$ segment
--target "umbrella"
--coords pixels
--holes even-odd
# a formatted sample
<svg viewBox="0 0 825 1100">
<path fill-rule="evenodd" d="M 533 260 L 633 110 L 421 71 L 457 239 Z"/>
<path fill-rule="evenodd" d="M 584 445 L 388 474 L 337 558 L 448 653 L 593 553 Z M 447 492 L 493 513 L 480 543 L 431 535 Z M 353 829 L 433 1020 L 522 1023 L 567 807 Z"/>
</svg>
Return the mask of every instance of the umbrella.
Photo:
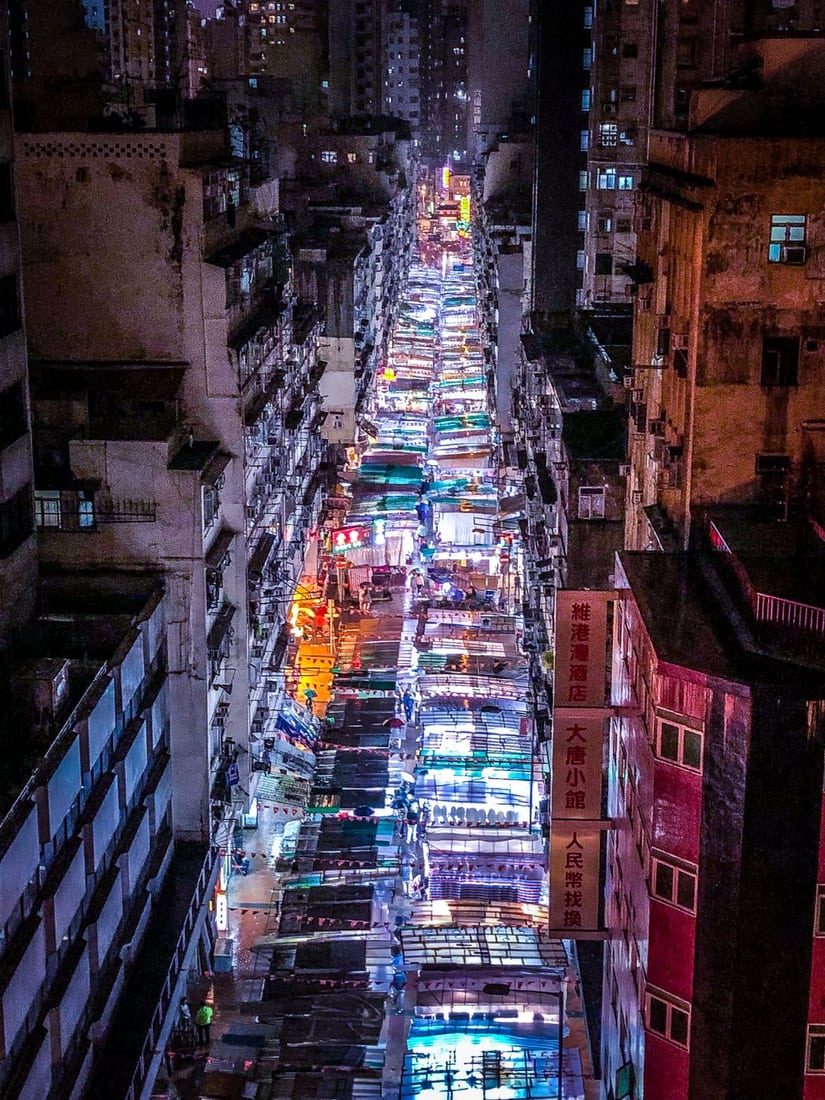
<svg viewBox="0 0 825 1100">
<path fill-rule="evenodd" d="M 408 783 L 414 784 L 416 782 L 415 778 L 411 773 L 401 771 L 400 775 L 402 780 Z"/>
</svg>

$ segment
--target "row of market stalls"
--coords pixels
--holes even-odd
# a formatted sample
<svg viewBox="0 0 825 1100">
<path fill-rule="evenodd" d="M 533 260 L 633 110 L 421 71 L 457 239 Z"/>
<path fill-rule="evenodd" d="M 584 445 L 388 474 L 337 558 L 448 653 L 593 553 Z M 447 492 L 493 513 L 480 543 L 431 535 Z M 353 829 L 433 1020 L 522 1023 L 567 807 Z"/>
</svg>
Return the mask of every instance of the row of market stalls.
<svg viewBox="0 0 825 1100">
<path fill-rule="evenodd" d="M 258 945 L 272 955 L 262 1017 L 273 1022 L 280 1046 L 273 1095 L 283 1100 L 462 1097 L 471 1100 L 584 1096 L 577 1050 L 558 1054 L 573 962 L 568 946 L 547 937 L 547 876 L 539 816 L 540 792 L 533 760 L 533 732 L 517 602 L 518 546 L 499 513 L 496 435 L 489 408 L 468 257 L 460 250 L 443 259 L 442 268 L 413 264 L 369 428 L 369 444 L 350 464 L 347 512 L 330 535 L 330 560 L 342 620 L 331 695 L 313 750 L 316 761 L 307 810 L 285 878 L 279 930 Z"/>
</svg>

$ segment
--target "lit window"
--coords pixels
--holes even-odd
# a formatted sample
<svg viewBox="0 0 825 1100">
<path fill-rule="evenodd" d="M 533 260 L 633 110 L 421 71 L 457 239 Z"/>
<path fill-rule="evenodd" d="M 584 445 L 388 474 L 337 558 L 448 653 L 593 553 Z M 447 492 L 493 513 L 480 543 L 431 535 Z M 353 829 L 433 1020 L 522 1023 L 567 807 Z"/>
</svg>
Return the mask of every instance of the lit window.
<svg viewBox="0 0 825 1100">
<path fill-rule="evenodd" d="M 685 1049 L 689 1048 L 690 1018 L 690 1007 L 688 1003 L 669 997 L 665 994 L 648 992 L 647 996 L 647 1024 L 648 1030 Z"/>
<path fill-rule="evenodd" d="M 695 913 L 696 909 L 697 885 L 696 871 L 673 861 L 653 856 L 652 892 L 655 897 L 679 908 Z"/>
<path fill-rule="evenodd" d="M 599 125 L 599 143 L 601 147 L 616 147 L 618 139 L 618 125 L 614 122 L 607 122 Z"/>
<path fill-rule="evenodd" d="M 593 7 L 589 5 L 584 7 L 583 18 L 583 26 L 587 29 L 591 28 L 593 23 Z"/>
<path fill-rule="evenodd" d="M 807 1042 L 806 1073 L 825 1073 L 825 1025 L 819 1024 L 808 1024 Z"/>
<path fill-rule="evenodd" d="M 583 55 L 582 64 L 584 69 L 588 71 L 591 67 L 592 61 L 592 49 L 588 47 L 583 50 Z"/>
<path fill-rule="evenodd" d="M 584 270 L 585 264 L 585 254 L 584 250 L 578 250 L 576 254 L 576 266 L 578 270 Z"/>
<path fill-rule="evenodd" d="M 701 772 L 702 764 L 702 744 L 703 740 L 701 732 L 677 722 L 657 717 L 657 754 L 660 759 Z"/>
<path fill-rule="evenodd" d="M 580 151 L 587 151 L 589 147 L 589 132 L 586 130 L 582 130 L 580 133 Z"/>
<path fill-rule="evenodd" d="M 333 150 L 322 150 L 320 154 L 320 159 L 322 163 L 333 164 L 337 164 L 337 151 Z"/>
<path fill-rule="evenodd" d="M 352 151 L 347 152 L 347 159 L 348 163 L 356 163 L 357 159 L 357 154 Z"/>
<path fill-rule="evenodd" d="M 789 264 L 803 264 L 807 258 L 806 239 L 806 215 L 773 215 L 771 219 L 770 240 L 768 257 L 769 262 Z"/>
<path fill-rule="evenodd" d="M 579 488 L 578 495 L 578 516 L 579 520 L 588 519 L 604 519 L 606 491 L 604 486 L 584 486 Z"/>
<path fill-rule="evenodd" d="M 581 107 L 582 111 L 587 111 L 590 109 L 591 101 L 591 93 L 590 89 L 583 89 L 581 93 Z"/>
<path fill-rule="evenodd" d="M 586 170 L 581 170 L 579 173 L 579 191 L 586 191 L 588 187 L 588 174 Z"/>
<path fill-rule="evenodd" d="M 620 175 L 618 178 L 618 190 L 632 190 L 634 185 L 633 176 L 631 175 Z"/>
<path fill-rule="evenodd" d="M 587 210 L 579 210 L 578 212 L 577 229 L 583 232 L 587 230 Z"/>
<path fill-rule="evenodd" d="M 617 173 L 615 168 L 607 167 L 598 170 L 597 177 L 597 188 L 601 190 L 616 190 Z"/>
<path fill-rule="evenodd" d="M 597 226 L 598 232 L 602 234 L 608 234 L 611 232 L 612 224 L 612 216 L 608 213 L 603 213 L 598 215 Z"/>
</svg>

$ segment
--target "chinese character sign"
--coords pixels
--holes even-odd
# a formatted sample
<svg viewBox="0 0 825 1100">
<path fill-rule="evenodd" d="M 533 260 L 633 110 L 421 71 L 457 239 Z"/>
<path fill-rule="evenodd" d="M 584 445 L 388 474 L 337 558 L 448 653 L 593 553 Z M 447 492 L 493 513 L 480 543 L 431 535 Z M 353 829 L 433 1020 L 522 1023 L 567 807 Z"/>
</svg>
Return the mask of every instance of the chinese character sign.
<svg viewBox="0 0 825 1100">
<path fill-rule="evenodd" d="M 606 635 L 608 594 L 604 592 L 559 590 L 557 594 L 556 617 L 555 692 L 554 699 L 556 707 L 602 707 L 605 701 Z"/>
<path fill-rule="evenodd" d="M 574 939 L 578 933 L 599 931 L 599 894 L 600 832 L 585 824 L 580 827 L 573 824 L 555 823 L 552 831 L 550 861 L 550 928 L 553 933 Z"/>
<path fill-rule="evenodd" d="M 603 730 L 603 719 L 599 717 L 580 717 L 573 711 L 556 710 L 554 721 L 552 768 L 552 819 L 574 819 L 597 820 L 601 817 Z"/>
</svg>

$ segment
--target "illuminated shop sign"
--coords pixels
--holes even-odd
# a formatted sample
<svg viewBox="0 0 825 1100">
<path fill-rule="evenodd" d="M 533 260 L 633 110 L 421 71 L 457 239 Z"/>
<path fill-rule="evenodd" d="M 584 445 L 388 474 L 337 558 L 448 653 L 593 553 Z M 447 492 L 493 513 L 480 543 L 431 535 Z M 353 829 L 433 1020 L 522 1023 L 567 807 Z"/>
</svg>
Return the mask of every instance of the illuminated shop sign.
<svg viewBox="0 0 825 1100">
<path fill-rule="evenodd" d="M 332 537 L 333 545 L 333 551 L 337 553 L 344 553 L 352 549 L 369 546 L 371 542 L 371 527 L 360 525 L 340 528 L 334 532 Z"/>
</svg>

